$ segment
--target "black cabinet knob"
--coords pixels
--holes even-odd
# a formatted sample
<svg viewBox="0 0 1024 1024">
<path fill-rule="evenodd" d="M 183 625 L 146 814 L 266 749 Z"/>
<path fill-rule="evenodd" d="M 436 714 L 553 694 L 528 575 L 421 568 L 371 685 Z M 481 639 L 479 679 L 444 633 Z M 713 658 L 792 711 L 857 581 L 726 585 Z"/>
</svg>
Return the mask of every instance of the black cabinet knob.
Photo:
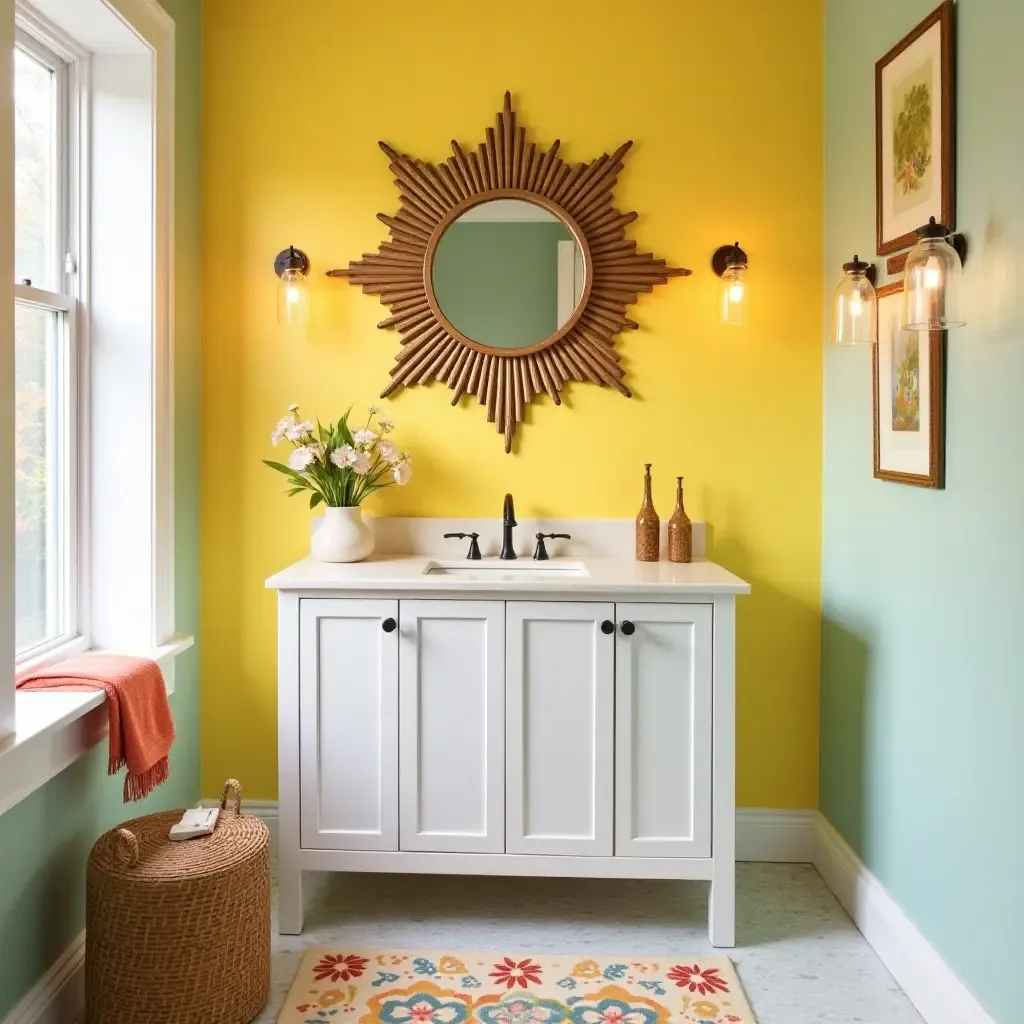
<svg viewBox="0 0 1024 1024">
<path fill-rule="evenodd" d="M 601 630 L 603 634 L 608 635 L 612 634 L 615 628 L 614 623 L 610 620 L 604 620 L 601 624 Z"/>
<path fill-rule="evenodd" d="M 382 628 L 385 632 L 390 633 L 395 631 L 397 627 L 397 623 L 395 619 L 389 616 L 382 621 Z"/>
<path fill-rule="evenodd" d="M 626 620 L 621 623 L 621 630 L 624 635 L 629 636 L 633 635 L 635 631 L 635 624 L 628 620 Z"/>
</svg>

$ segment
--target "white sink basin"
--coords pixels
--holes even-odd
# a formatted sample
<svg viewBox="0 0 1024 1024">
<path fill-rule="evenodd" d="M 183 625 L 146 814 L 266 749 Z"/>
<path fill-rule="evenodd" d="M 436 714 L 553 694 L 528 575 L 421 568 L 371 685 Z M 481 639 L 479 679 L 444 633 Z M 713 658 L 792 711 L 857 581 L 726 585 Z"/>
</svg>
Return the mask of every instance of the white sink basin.
<svg viewBox="0 0 1024 1024">
<path fill-rule="evenodd" d="M 452 577 L 470 581 L 519 582 L 541 579 L 547 580 L 589 576 L 585 566 L 579 562 L 554 560 L 544 563 L 492 560 L 484 560 L 477 562 L 448 562 L 430 561 L 423 570 L 425 575 Z"/>
</svg>

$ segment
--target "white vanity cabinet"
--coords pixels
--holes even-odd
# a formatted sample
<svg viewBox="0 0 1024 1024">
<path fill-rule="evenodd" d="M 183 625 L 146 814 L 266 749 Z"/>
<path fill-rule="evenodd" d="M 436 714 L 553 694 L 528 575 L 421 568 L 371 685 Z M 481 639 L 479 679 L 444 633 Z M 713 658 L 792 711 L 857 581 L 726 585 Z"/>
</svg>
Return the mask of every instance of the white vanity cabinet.
<svg viewBox="0 0 1024 1024">
<path fill-rule="evenodd" d="M 467 601 L 403 600 L 400 605 L 399 656 L 399 717 L 386 726 L 397 733 L 399 790 L 399 850 L 465 853 L 500 853 L 504 851 L 505 808 L 504 705 L 505 607 L 502 601 Z"/>
<path fill-rule="evenodd" d="M 383 628 L 397 621 L 398 600 L 361 600 L 303 599 L 299 609 L 299 701 L 301 839 L 303 847 L 314 849 L 398 850 L 398 654 L 394 629 L 390 633 Z"/>
<path fill-rule="evenodd" d="M 279 922 L 284 934 L 302 931 L 302 872 L 319 870 L 711 880 L 711 942 L 724 947 L 734 943 L 734 597 L 746 585 L 718 569 L 685 567 L 691 578 L 716 570 L 715 586 L 626 587 L 558 583 L 554 592 L 539 587 L 475 585 L 464 580 L 405 586 L 345 586 L 345 566 L 333 568 L 342 578 L 271 581 L 279 588 Z M 682 570 L 653 568 L 639 572 L 683 575 Z"/>
<path fill-rule="evenodd" d="M 506 793 L 508 806 L 505 850 L 510 854 L 613 856 L 614 604 L 547 601 L 506 603 Z M 606 634 L 600 627 L 606 622 L 612 625 Z"/>
</svg>

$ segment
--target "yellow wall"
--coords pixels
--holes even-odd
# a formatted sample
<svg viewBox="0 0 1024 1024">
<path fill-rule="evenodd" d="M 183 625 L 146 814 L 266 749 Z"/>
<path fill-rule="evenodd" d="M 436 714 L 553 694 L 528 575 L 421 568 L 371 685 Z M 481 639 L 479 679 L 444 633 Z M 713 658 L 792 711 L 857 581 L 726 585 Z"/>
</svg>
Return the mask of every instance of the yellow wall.
<svg viewBox="0 0 1024 1024">
<path fill-rule="evenodd" d="M 374 248 L 383 235 L 376 211 L 394 211 L 397 196 L 378 139 L 426 159 L 446 159 L 450 138 L 476 144 L 510 88 L 520 116 L 538 143 L 560 137 L 568 159 L 587 159 L 635 139 L 619 189 L 620 206 L 641 214 L 631 231 L 641 246 L 695 271 L 643 298 L 633 314 L 643 327 L 618 341 L 634 399 L 591 385 L 570 385 L 564 407 L 535 401 L 511 457 L 475 402 L 453 410 L 443 384 L 397 394 L 389 406 L 417 466 L 412 486 L 387 492 L 372 506 L 379 514 L 499 515 L 502 494 L 511 489 L 521 515 L 632 517 L 640 506 L 642 462 L 653 461 L 658 510 L 670 515 L 674 474 L 686 474 L 689 513 L 711 523 L 711 556 L 753 583 L 754 596 L 739 600 L 739 803 L 767 807 L 816 807 L 820 591 L 822 155 L 822 0 L 773 3 L 678 0 L 489 3 L 478 0 L 395 0 L 373 3 L 217 0 L 204 5 L 204 348 L 202 460 L 202 666 L 205 793 L 213 795 L 227 776 L 238 776 L 254 798 L 276 794 L 275 602 L 262 580 L 308 550 L 308 512 L 259 461 L 270 454 L 267 433 L 289 401 L 325 418 L 373 400 L 387 378 L 398 337 L 375 329 L 387 312 L 375 299 L 320 274 Z M 307 338 L 296 342 L 275 326 L 273 256 L 291 242 L 311 257 L 313 321 Z M 715 320 L 716 281 L 707 266 L 711 250 L 738 237 L 750 255 L 753 311 L 748 329 L 726 328 Z"/>
</svg>

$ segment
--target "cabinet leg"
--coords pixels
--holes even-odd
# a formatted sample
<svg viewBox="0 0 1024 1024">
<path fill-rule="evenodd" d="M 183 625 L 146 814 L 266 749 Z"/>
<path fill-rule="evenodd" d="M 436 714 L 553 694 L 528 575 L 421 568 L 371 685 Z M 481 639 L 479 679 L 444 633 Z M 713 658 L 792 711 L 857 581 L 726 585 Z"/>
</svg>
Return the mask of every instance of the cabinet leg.
<svg viewBox="0 0 1024 1024">
<path fill-rule="evenodd" d="M 303 899 L 303 877 L 301 869 L 279 866 L 277 879 L 278 897 L 278 932 L 283 935 L 296 935 L 302 933 L 304 912 Z"/>
<path fill-rule="evenodd" d="M 709 936 L 712 947 L 731 948 L 735 946 L 735 869 L 733 864 L 722 868 L 716 867 L 710 890 L 709 905 Z"/>
</svg>

